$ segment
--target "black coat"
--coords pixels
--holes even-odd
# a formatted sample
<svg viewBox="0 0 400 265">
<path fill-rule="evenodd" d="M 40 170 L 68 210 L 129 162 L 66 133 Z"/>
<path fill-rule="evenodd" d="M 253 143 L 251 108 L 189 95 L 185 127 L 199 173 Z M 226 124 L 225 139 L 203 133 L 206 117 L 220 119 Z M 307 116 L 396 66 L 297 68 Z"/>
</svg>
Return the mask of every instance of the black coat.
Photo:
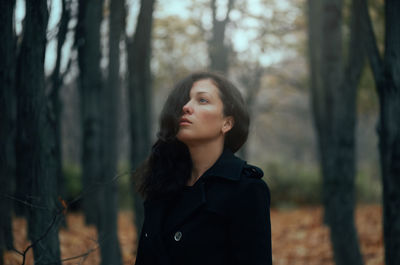
<svg viewBox="0 0 400 265">
<path fill-rule="evenodd" d="M 144 203 L 145 211 L 145 219 L 139 241 L 136 265 L 268 265 L 272 265 L 270 215 L 269 211 L 270 199 L 269 189 L 261 178 L 263 174 L 259 168 L 250 165 L 233 155 L 229 150 L 225 150 L 215 164 L 201 176 L 199 180 L 191 187 L 187 187 L 178 195 L 162 200 L 149 200 Z"/>
</svg>

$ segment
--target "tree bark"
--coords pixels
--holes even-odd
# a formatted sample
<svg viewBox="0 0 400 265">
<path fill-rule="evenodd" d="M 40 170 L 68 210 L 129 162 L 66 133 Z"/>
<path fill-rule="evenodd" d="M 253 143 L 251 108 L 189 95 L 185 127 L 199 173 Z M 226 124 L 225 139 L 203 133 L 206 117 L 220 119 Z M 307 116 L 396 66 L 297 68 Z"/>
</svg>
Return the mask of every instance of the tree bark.
<svg viewBox="0 0 400 265">
<path fill-rule="evenodd" d="M 16 167 L 15 176 L 15 192 L 14 196 L 16 199 L 14 202 L 14 212 L 16 216 L 22 217 L 29 218 L 28 207 L 29 203 L 31 203 L 31 192 L 32 180 L 30 175 L 27 169 L 29 169 L 28 165 L 25 167 Z M 25 161 L 31 161 L 29 155 L 24 153 L 25 149 L 29 148 L 29 139 L 25 139 L 24 136 L 27 133 L 22 130 L 23 126 L 22 124 L 19 124 L 24 115 L 20 115 L 22 106 L 16 106 L 16 129 L 17 127 L 15 138 L 15 156 L 16 160 L 21 158 Z M 18 99 L 18 93 L 19 95 L 18 86 L 24 86 L 26 81 L 24 80 L 18 80 L 18 78 L 21 74 L 19 69 L 24 67 L 19 60 L 19 54 L 21 54 L 21 50 L 18 55 L 21 44 L 20 43 L 17 47 L 16 57 L 18 56 L 17 60 L 16 71 L 15 91 L 18 101 L 19 102 L 15 101 L 15 105 L 16 104 L 22 105 L 23 99 Z M 24 36 L 25 27 L 26 23 L 26 18 L 24 21 L 23 30 L 21 36 Z M 27 127 L 29 127 L 29 123 L 34 121 L 28 120 Z"/>
<path fill-rule="evenodd" d="M 151 36 L 153 20 L 153 13 L 155 0 L 141 0 L 141 5 L 135 33 L 133 40 L 128 45 L 128 86 L 130 103 L 131 157 L 131 167 L 134 169 L 142 162 L 146 159 L 151 147 L 151 71 L 150 67 L 151 51 Z M 135 190 L 133 194 L 135 218 L 135 223 L 139 235 L 143 224 L 144 216 L 143 201 Z"/>
<path fill-rule="evenodd" d="M 399 208 L 400 202 L 400 100 L 400 19 L 398 15 L 400 11 L 400 2 L 395 0 L 389 0 L 385 1 L 385 49 L 383 61 L 377 48 L 377 44 L 368 12 L 367 4 L 365 0 L 358 0 L 361 6 L 360 10 L 363 20 L 363 30 L 367 35 L 367 40 L 368 58 L 373 72 L 379 99 L 380 106 L 379 121 L 377 127 L 379 142 L 381 173 L 383 188 L 383 230 L 385 250 L 385 263 L 389 265 L 400 264 L 400 212 Z"/>
<path fill-rule="evenodd" d="M 381 161 L 381 165 L 383 184 L 383 200 L 384 204 L 383 211 L 384 229 L 385 251 L 385 259 L 387 265 L 400 264 L 400 211 L 399 207 L 400 203 L 400 21 L 399 17 L 400 11 L 400 2 L 395 0 L 387 0 L 385 10 L 385 27 L 386 37 L 385 41 L 384 72 L 385 84 L 378 88 L 380 103 L 380 115 L 378 127 L 379 141 L 379 146 Z"/>
<path fill-rule="evenodd" d="M 85 193 L 83 200 L 83 207 L 87 224 L 97 224 L 98 218 L 98 181 L 100 174 L 100 164 L 101 160 L 100 147 L 101 136 L 100 131 L 101 126 L 100 121 L 100 115 L 101 83 L 100 58 L 101 60 L 100 45 L 100 26 L 102 19 L 102 14 L 103 0 L 79 0 L 78 21 L 76 32 L 76 44 L 78 51 L 78 62 L 80 73 L 80 95 L 82 130 L 82 158 L 81 156 L 83 189 Z"/>
<path fill-rule="evenodd" d="M 363 37 L 359 34 L 360 28 L 360 22 L 355 2 L 352 7 L 351 36 L 347 66 L 343 69 L 342 48 L 342 4 L 341 0 L 331 1 L 323 1 L 309 0 L 309 43 L 311 78 L 312 106 L 314 117 L 314 122 L 318 138 L 318 144 L 323 182 L 323 200 L 325 208 L 325 222 L 329 225 L 336 264 L 363 264 L 358 242 L 357 232 L 354 225 L 355 185 L 355 139 L 356 109 L 356 90 L 364 63 L 364 51 L 359 47 Z"/>
<path fill-rule="evenodd" d="M 254 118 L 256 114 L 255 108 L 256 98 L 257 100 L 257 95 L 261 87 L 261 82 L 265 69 L 257 63 L 246 68 L 245 68 L 239 79 L 240 81 L 246 89 L 246 93 L 245 100 L 247 108 L 248 108 L 249 116 Z M 238 150 L 237 155 L 241 157 L 242 159 L 247 160 L 248 154 L 248 143 L 246 143 Z"/>
<path fill-rule="evenodd" d="M 0 4 L 1 13 L 0 14 L 0 35 L 5 38 L 0 43 L 0 76 L 0 140 L 0 192 L 1 196 L 0 203 L 0 212 L 2 213 L 0 217 L 0 264 L 3 259 L 3 251 L 7 249 L 12 249 L 13 245 L 12 224 L 11 213 L 12 215 L 12 201 L 8 196 L 12 195 L 13 191 L 13 185 L 15 178 L 15 99 L 15 89 L 14 84 L 16 51 L 15 46 L 15 38 L 13 30 L 13 12 L 16 1 L 2 1 Z"/>
<path fill-rule="evenodd" d="M 65 191 L 64 178 L 62 167 L 61 130 L 61 122 L 62 102 L 59 93 L 61 88 L 63 84 L 63 76 L 60 72 L 60 68 L 62 56 L 62 48 L 65 41 L 68 30 L 68 25 L 70 18 L 70 2 L 67 3 L 67 0 L 62 0 L 62 14 L 60 20 L 57 38 L 57 42 L 56 59 L 55 67 L 50 77 L 51 83 L 49 95 L 49 101 L 52 115 L 50 117 L 50 122 L 52 130 L 54 131 L 55 139 L 54 156 L 56 164 L 56 174 L 58 181 L 58 185 L 57 190 L 59 196 L 65 199 L 66 195 Z M 63 225 L 66 226 L 65 218 L 63 221 Z"/>
<path fill-rule="evenodd" d="M 34 258 L 36 263 L 47 264 L 47 263 L 60 264 L 60 255 L 58 235 L 58 221 L 60 216 L 57 207 L 57 182 L 55 166 L 55 161 L 53 157 L 55 137 L 53 132 L 49 127 L 49 111 L 45 94 L 44 69 L 44 59 L 46 44 L 46 32 L 48 17 L 47 0 L 34 1 L 26 1 L 26 12 L 23 38 L 18 58 L 17 79 L 17 122 L 18 126 L 17 143 L 17 173 L 20 179 L 29 179 L 31 196 L 29 212 L 28 234 L 33 246 Z"/>
<path fill-rule="evenodd" d="M 122 264 L 120 248 L 117 233 L 118 207 L 118 186 L 116 181 L 118 156 L 117 151 L 117 138 L 118 116 L 117 114 L 120 85 L 119 64 L 120 66 L 120 50 L 119 45 L 123 34 L 125 21 L 124 4 L 124 0 L 112 0 L 110 4 L 109 33 L 109 53 L 108 80 L 107 85 L 104 89 L 102 95 L 102 115 L 103 119 L 102 132 L 102 144 L 101 183 L 107 183 L 99 188 L 99 202 L 102 206 L 99 210 L 99 224 L 98 228 L 101 251 L 101 263 L 105 265 L 110 264 Z"/>
<path fill-rule="evenodd" d="M 230 22 L 229 15 L 234 3 L 234 0 L 228 0 L 227 12 L 225 18 L 221 21 L 217 19 L 216 14 L 217 13 L 216 0 L 211 0 L 212 20 L 213 23 L 212 36 L 208 43 L 208 48 L 210 63 L 210 69 L 213 71 L 217 71 L 223 73 L 227 73 L 229 65 L 229 58 L 230 48 L 225 42 L 226 25 Z"/>
</svg>

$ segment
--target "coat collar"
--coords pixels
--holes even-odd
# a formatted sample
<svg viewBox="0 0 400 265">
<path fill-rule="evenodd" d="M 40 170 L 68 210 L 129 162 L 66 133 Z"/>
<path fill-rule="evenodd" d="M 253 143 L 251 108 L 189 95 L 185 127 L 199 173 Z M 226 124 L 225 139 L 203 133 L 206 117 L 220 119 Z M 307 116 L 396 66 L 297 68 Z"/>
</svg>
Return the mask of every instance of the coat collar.
<svg viewBox="0 0 400 265">
<path fill-rule="evenodd" d="M 236 181 L 240 179 L 242 170 L 244 165 L 245 165 L 245 161 L 235 156 L 231 150 L 226 147 L 223 152 L 216 162 L 215 162 L 213 166 L 206 171 L 201 178 L 218 177 L 230 180 Z"/>
<path fill-rule="evenodd" d="M 225 149 L 213 166 L 208 169 L 198 180 L 192 187 L 187 187 L 191 192 L 184 192 L 178 196 L 177 202 L 171 211 L 169 212 L 168 217 L 164 226 L 164 231 L 169 232 L 180 226 L 191 214 L 205 204 L 207 200 L 206 195 L 206 183 L 208 179 L 216 177 L 232 181 L 237 181 L 240 179 L 242 170 L 246 162 L 237 157 L 229 149 Z"/>
</svg>

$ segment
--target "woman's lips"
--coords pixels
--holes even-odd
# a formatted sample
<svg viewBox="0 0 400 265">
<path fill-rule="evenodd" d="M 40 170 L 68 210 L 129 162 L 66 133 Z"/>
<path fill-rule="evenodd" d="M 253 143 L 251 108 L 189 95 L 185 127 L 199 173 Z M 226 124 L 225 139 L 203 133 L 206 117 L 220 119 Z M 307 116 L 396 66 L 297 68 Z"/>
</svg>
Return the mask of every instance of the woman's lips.
<svg viewBox="0 0 400 265">
<path fill-rule="evenodd" d="M 182 125 L 190 125 L 191 124 L 190 120 L 186 119 L 187 118 L 183 118 L 181 119 L 179 124 Z"/>
</svg>

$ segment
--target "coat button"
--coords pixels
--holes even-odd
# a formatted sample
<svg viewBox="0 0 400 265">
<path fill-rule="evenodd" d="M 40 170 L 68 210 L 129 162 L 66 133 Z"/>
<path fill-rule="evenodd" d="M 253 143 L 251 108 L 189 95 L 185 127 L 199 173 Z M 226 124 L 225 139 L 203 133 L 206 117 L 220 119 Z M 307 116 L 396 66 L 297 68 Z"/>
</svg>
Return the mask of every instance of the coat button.
<svg viewBox="0 0 400 265">
<path fill-rule="evenodd" d="M 175 233 L 174 237 L 175 241 L 180 241 L 181 237 L 182 237 L 182 233 L 179 231 Z"/>
</svg>

